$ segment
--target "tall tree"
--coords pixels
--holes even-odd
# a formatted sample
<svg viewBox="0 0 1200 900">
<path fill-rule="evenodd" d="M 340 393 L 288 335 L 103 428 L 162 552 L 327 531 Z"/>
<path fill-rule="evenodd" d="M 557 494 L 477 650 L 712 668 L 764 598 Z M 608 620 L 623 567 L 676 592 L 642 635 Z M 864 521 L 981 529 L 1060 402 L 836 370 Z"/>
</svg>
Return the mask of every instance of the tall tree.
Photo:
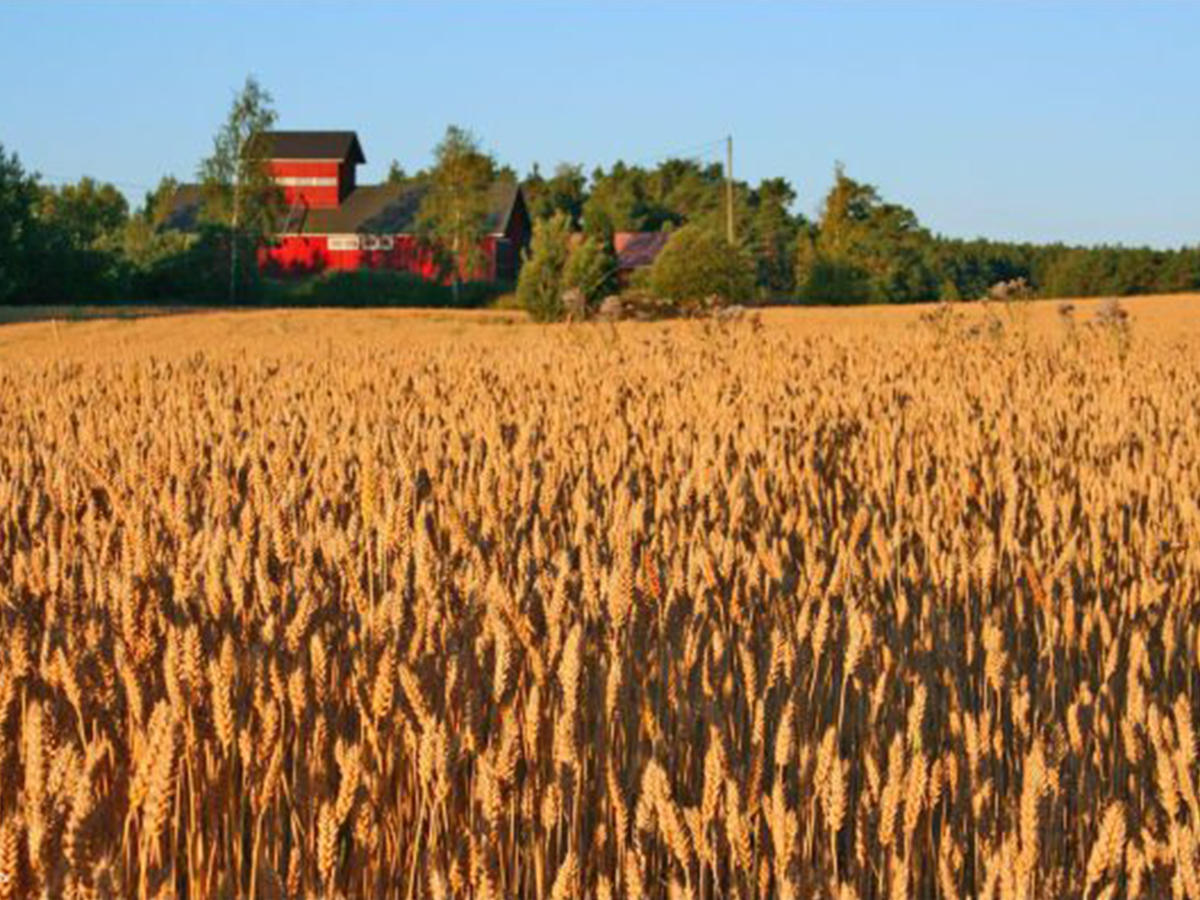
<svg viewBox="0 0 1200 900">
<path fill-rule="evenodd" d="M 35 176 L 27 175 L 16 154 L 7 155 L 0 143 L 0 302 L 7 302 L 18 297 L 26 286 L 30 269 L 30 257 L 36 241 L 36 221 L 34 210 L 39 190 Z"/>
<path fill-rule="evenodd" d="M 784 178 L 763 179 L 751 197 L 752 214 L 749 221 L 750 243 L 756 263 L 758 284 L 766 289 L 770 296 L 777 297 L 791 294 L 795 286 L 792 251 L 796 241 L 799 223 L 788 210 L 797 197 L 790 183 Z"/>
<path fill-rule="evenodd" d="M 478 140 L 470 131 L 451 124 L 434 152 L 435 164 L 429 175 L 429 189 L 423 198 L 419 218 L 419 228 L 424 237 L 440 249 L 445 261 L 442 269 L 451 276 L 456 304 L 462 277 L 474 274 L 482 254 L 481 243 L 486 234 L 490 205 L 491 187 L 496 178 L 496 163 L 492 156 L 481 150 Z"/>
<path fill-rule="evenodd" d="M 244 237 L 252 246 L 274 230 L 281 203 L 281 193 L 271 178 L 267 165 L 270 149 L 261 135 L 273 127 L 277 117 L 273 107 L 273 98 L 253 76 L 248 76 L 242 89 L 236 94 L 225 122 L 214 137 L 212 154 L 201 162 L 198 173 L 204 188 L 204 214 L 209 221 L 227 227 L 230 233 L 229 298 L 235 300 L 238 271 L 238 248 Z"/>
<path fill-rule="evenodd" d="M 850 179 L 839 164 L 836 168 L 834 184 L 825 200 L 814 245 L 809 234 L 802 238 L 796 254 L 797 276 L 807 299 L 824 302 L 907 302 L 937 298 L 939 288 L 937 274 L 931 263 L 933 256 L 932 238 L 911 210 L 899 205 L 884 203 L 875 187 Z"/>
</svg>

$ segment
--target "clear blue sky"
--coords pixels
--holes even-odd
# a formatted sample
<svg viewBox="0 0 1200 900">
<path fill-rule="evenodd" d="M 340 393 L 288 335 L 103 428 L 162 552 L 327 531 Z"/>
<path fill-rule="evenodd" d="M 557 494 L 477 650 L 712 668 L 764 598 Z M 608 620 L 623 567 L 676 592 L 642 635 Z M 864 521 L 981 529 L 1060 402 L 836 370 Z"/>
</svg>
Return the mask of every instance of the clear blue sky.
<svg viewBox="0 0 1200 900">
<path fill-rule="evenodd" d="M 618 159 L 652 163 L 667 152 L 735 135 L 735 174 L 753 180 L 782 174 L 798 189 L 798 210 L 813 215 L 840 159 L 851 176 L 876 184 L 888 199 L 911 206 L 928 227 L 948 235 L 1174 246 L 1200 243 L 1200 3 L 922 3 L 727 4 L 706 2 L 556 4 L 509 1 L 485 4 L 259 3 L 0 4 L 0 142 L 51 180 L 91 175 L 115 182 L 137 199 L 165 173 L 190 178 L 245 75 L 253 72 L 274 95 L 281 128 L 355 128 L 368 158 L 364 180 L 379 180 L 393 157 L 410 170 L 423 166 L 448 122 L 469 126 L 498 157 L 524 174 L 536 159 L 547 172 L 560 160 L 607 166 Z"/>
</svg>

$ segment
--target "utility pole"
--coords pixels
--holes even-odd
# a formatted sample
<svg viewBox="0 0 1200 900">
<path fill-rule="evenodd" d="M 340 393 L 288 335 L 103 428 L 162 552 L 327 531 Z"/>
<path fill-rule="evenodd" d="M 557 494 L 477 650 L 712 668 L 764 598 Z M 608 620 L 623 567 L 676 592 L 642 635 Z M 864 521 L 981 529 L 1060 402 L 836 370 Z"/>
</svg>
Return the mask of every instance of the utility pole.
<svg viewBox="0 0 1200 900">
<path fill-rule="evenodd" d="M 727 157 L 726 164 L 726 198 L 727 240 L 731 245 L 735 242 L 733 202 L 733 145 L 732 136 L 728 135 L 726 142 Z"/>
</svg>

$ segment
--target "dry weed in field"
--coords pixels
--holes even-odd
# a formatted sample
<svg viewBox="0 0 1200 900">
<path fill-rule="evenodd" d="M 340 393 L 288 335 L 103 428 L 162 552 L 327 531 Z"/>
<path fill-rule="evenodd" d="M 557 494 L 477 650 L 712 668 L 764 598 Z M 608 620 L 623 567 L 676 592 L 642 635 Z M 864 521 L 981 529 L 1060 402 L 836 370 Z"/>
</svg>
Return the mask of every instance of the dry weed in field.
<svg viewBox="0 0 1200 900">
<path fill-rule="evenodd" d="M 281 331 L 250 352 L 207 345 L 155 357 L 134 349 L 97 363 L 5 361 L 0 377 L 0 898 L 46 896 L 623 898 L 1200 896 L 1197 721 L 1200 561 L 1200 357 L 1191 344 L 1138 335 L 1119 345 L 1083 328 L 1069 340 L 969 340 L 914 327 L 885 337 L 801 335 L 735 322 L 718 328 L 682 325 L 533 331 L 502 341 L 302 346 Z"/>
</svg>

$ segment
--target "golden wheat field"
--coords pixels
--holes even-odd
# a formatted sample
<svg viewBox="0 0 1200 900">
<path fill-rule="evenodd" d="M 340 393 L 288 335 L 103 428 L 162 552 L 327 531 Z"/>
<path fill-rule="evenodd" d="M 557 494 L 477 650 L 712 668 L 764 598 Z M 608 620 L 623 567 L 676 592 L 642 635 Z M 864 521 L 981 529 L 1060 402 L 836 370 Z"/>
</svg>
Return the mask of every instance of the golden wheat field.
<svg viewBox="0 0 1200 900">
<path fill-rule="evenodd" d="M 134 321 L 48 322 L 0 327 L 0 897 L 791 898 L 1200 897 L 1200 669 L 1200 297 L 1130 300 L 1126 324 L 1092 325 L 1095 303 L 1061 316 L 1052 304 L 968 311 L 952 322 L 918 310 L 767 312 L 757 321 L 534 327 L 509 316 L 318 311 L 196 315 Z"/>
</svg>

